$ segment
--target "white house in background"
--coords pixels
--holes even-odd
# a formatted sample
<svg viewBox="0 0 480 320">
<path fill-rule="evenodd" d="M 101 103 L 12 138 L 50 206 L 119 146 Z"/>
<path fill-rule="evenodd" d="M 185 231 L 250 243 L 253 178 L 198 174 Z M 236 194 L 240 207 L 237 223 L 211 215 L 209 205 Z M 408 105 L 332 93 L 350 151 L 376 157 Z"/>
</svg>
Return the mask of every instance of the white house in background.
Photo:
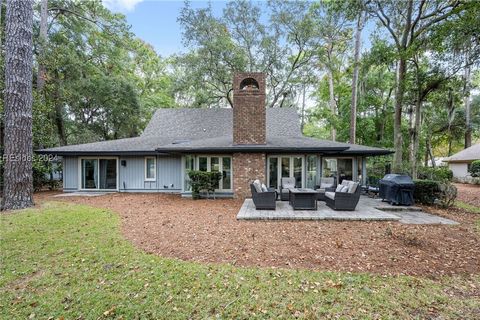
<svg viewBox="0 0 480 320">
<path fill-rule="evenodd" d="M 480 143 L 478 143 L 453 155 L 443 160 L 448 163 L 449 167 L 452 171 L 455 178 L 464 178 L 470 175 L 468 171 L 472 162 L 476 160 L 480 160 Z"/>
</svg>

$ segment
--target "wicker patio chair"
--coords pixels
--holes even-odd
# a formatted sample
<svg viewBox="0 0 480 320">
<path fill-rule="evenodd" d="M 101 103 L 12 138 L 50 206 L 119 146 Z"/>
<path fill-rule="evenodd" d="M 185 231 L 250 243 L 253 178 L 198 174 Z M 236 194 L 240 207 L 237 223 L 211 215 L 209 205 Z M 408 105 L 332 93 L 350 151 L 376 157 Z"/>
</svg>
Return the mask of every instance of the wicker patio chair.
<svg viewBox="0 0 480 320">
<path fill-rule="evenodd" d="M 252 195 L 252 199 L 257 210 L 274 210 L 276 209 L 276 205 L 277 193 L 273 188 L 269 188 L 268 191 L 258 192 L 255 187 L 253 183 L 250 186 Z"/>
<path fill-rule="evenodd" d="M 361 188 L 358 183 L 354 183 L 356 184 L 356 189 L 353 193 L 347 192 L 339 192 L 327 191 L 325 194 L 325 201 L 327 206 L 335 210 L 354 211 L 359 201 L 361 193 Z"/>
</svg>

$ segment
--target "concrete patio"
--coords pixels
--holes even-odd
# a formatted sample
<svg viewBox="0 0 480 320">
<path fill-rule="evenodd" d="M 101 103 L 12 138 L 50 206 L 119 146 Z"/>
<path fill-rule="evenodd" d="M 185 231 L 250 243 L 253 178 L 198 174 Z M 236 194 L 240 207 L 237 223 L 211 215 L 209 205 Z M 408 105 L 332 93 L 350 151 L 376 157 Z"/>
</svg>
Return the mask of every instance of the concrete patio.
<svg viewBox="0 0 480 320">
<path fill-rule="evenodd" d="M 336 211 L 326 206 L 325 202 L 319 201 L 317 210 L 294 210 L 287 201 L 277 201 L 277 210 L 256 210 L 255 206 L 252 199 L 245 199 L 245 200 L 237 215 L 237 220 L 329 220 L 352 221 L 398 221 L 405 224 L 458 224 L 457 222 L 437 216 L 422 212 L 421 208 L 413 206 L 393 206 L 379 199 L 375 199 L 365 196 L 361 196 L 355 211 Z"/>
</svg>

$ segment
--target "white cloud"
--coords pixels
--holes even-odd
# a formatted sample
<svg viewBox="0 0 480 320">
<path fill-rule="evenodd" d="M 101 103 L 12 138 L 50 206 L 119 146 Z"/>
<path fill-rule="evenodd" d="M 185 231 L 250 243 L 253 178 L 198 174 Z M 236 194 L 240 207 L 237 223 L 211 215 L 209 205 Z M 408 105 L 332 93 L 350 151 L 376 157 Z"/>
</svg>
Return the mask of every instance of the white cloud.
<svg viewBox="0 0 480 320">
<path fill-rule="evenodd" d="M 103 4 L 109 9 L 113 11 L 122 12 L 126 12 L 133 11 L 138 3 L 142 2 L 144 0 L 103 0 Z"/>
</svg>

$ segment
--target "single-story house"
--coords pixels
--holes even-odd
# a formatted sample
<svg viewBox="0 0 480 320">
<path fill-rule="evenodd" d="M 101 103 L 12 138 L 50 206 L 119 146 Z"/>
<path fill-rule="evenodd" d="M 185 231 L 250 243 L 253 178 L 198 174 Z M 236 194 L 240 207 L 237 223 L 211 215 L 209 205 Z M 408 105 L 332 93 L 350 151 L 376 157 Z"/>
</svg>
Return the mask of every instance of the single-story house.
<svg viewBox="0 0 480 320">
<path fill-rule="evenodd" d="M 449 168 L 453 173 L 454 178 L 464 178 L 470 175 L 469 171 L 471 163 L 476 160 L 480 160 L 480 142 L 455 154 L 443 160 L 443 161 L 448 163 Z"/>
<path fill-rule="evenodd" d="M 158 109 L 140 137 L 58 147 L 38 150 L 39 154 L 49 154 L 63 156 L 63 188 L 64 192 L 83 191 L 162 192 L 179 193 L 188 196 L 191 192 L 187 170 L 222 171 L 222 177 L 216 192 L 217 196 L 250 197 L 249 183 L 257 178 L 263 181 L 270 187 L 279 188 L 280 177 L 295 177 L 297 187 L 314 187 L 322 177 L 335 177 L 338 183 L 345 179 L 365 182 L 366 176 L 366 157 L 389 154 L 390 150 L 318 139 L 303 136 L 298 115 L 294 108 L 265 108 L 265 75 L 261 73 L 238 73 L 234 75 L 233 90 L 233 108 L 199 109 Z"/>
</svg>

